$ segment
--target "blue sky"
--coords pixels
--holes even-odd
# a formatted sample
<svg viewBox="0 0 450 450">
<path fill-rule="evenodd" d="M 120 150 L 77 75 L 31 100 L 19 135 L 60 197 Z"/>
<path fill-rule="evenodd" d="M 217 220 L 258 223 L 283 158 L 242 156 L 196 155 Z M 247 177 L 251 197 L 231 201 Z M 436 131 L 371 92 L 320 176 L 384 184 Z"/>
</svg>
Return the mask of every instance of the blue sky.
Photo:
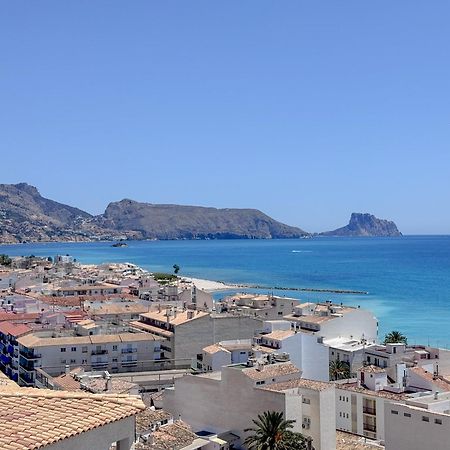
<svg viewBox="0 0 450 450">
<path fill-rule="evenodd" d="M 345 225 L 352 211 L 370 212 L 384 218 L 393 218 L 404 233 L 450 233 L 450 26 L 450 4 L 446 1 L 427 2 L 406 0 L 370 2 L 352 1 L 177 1 L 13 1 L 0 4 L 0 113 L 1 183 L 26 181 L 37 186 L 43 195 L 100 214 L 110 201 L 128 198 L 156 203 L 174 203 L 226 207 L 255 207 L 287 223 L 315 232 Z"/>
</svg>

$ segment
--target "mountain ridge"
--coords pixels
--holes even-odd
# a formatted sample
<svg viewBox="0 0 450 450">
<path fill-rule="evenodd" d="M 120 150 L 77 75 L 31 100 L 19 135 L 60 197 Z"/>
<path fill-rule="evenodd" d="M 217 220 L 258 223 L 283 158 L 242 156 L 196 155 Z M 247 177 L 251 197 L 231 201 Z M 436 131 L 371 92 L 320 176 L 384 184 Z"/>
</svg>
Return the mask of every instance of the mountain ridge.
<svg viewBox="0 0 450 450">
<path fill-rule="evenodd" d="M 11 184 L 0 184 L 0 243 L 34 242 L 39 241 L 79 241 L 133 239 L 220 239 L 235 238 L 252 239 L 297 238 L 309 235 L 304 230 L 284 224 L 255 209 L 218 208 L 184 205 L 169 205 L 138 202 L 130 199 L 125 199 L 110 203 L 103 214 L 94 216 L 82 210 L 42 197 L 37 188 L 26 183 Z"/>
</svg>

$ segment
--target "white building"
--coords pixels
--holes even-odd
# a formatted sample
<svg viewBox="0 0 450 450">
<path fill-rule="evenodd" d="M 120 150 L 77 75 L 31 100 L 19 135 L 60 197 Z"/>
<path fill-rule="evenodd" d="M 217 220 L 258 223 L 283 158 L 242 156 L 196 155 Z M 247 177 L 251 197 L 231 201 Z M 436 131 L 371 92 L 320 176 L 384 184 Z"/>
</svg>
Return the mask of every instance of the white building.
<svg viewBox="0 0 450 450">
<path fill-rule="evenodd" d="M 417 395 L 421 395 L 420 389 L 410 389 L 405 386 L 405 380 L 406 368 L 405 364 L 399 364 L 396 369 L 398 373 L 397 378 L 402 381 L 398 383 L 390 383 L 386 370 L 372 365 L 360 368 L 357 372 L 357 379 L 345 380 L 336 382 L 336 426 L 338 430 L 345 431 L 384 443 L 385 438 L 385 405 L 391 401 L 403 401 Z"/>
<path fill-rule="evenodd" d="M 274 349 L 277 353 L 289 353 L 290 361 L 302 370 L 302 376 L 307 379 L 325 381 L 329 381 L 329 350 L 327 346 L 322 343 L 322 339 L 311 333 L 307 333 L 291 329 L 291 324 L 287 321 L 281 320 L 264 322 L 264 334 L 260 334 L 255 340 L 261 347 L 266 347 L 270 349 Z"/>
<path fill-rule="evenodd" d="M 450 446 L 450 393 L 447 392 L 439 394 L 438 393 L 407 400 L 404 402 L 392 402 L 386 405 L 385 414 L 385 442 L 386 450 L 423 450 L 427 449 L 438 450 L 448 450 Z"/>
<path fill-rule="evenodd" d="M 236 340 L 222 341 L 217 344 L 213 344 L 204 348 L 201 357 L 198 357 L 196 369 L 204 372 L 211 371 L 219 371 L 222 367 L 233 364 L 246 364 L 252 352 L 252 340 L 250 339 Z"/>
<path fill-rule="evenodd" d="M 294 307 L 294 312 L 284 317 L 284 319 L 292 323 L 293 328 L 297 330 L 310 332 L 322 337 L 324 340 L 343 337 L 360 341 L 364 339 L 368 343 L 376 343 L 378 336 L 378 322 L 376 317 L 369 311 L 359 308 L 340 305 L 336 305 L 331 302 L 326 302 L 317 304 L 313 303 L 306 303 L 300 304 Z"/>
<path fill-rule="evenodd" d="M 267 410 L 283 412 L 286 419 L 295 419 L 294 430 L 313 438 L 313 445 L 316 450 L 334 450 L 336 444 L 335 397 L 334 384 L 302 379 L 301 371 L 291 363 L 283 363 L 253 367 L 242 365 L 225 366 L 221 371 L 198 375 L 188 375 L 175 380 L 175 387 L 164 391 L 164 408 L 176 417 L 181 416 L 195 431 L 204 430 L 214 433 L 223 433 L 230 432 L 240 437 L 242 443 L 247 435 L 243 430 L 253 426 L 252 420 Z"/>
</svg>

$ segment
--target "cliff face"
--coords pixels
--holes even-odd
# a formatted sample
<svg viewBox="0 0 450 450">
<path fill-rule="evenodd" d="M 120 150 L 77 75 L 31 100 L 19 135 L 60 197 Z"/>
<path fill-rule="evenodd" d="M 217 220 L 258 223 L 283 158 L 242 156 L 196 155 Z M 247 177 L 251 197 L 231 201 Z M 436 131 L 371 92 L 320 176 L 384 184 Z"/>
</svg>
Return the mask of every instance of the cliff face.
<svg viewBox="0 0 450 450">
<path fill-rule="evenodd" d="M 280 223 L 259 211 L 252 209 L 221 209 L 193 206 L 167 205 L 158 205 L 146 203 L 141 203 L 126 199 L 119 202 L 110 203 L 100 220 L 103 226 L 120 231 L 133 230 L 141 234 L 142 238 L 172 239 L 215 238 L 256 238 L 260 239 L 281 238 L 297 238 L 307 234 L 303 230 Z"/>
<path fill-rule="evenodd" d="M 23 242 L 76 239 L 77 234 L 82 238 L 80 233 L 76 233 L 73 229 L 76 224 L 90 218 L 91 215 L 81 210 L 42 197 L 36 188 L 25 183 L 13 185 L 0 184 L 0 242 Z"/>
<path fill-rule="evenodd" d="M 34 242 L 39 241 L 85 241 L 102 239 L 111 240 L 124 238 L 135 239 L 145 239 L 149 238 L 164 239 L 223 238 L 296 238 L 307 234 L 303 230 L 280 223 L 259 211 L 250 209 L 222 209 L 173 205 L 155 205 L 127 200 L 111 203 L 103 215 L 93 216 L 79 209 L 56 202 L 42 197 L 36 188 L 25 183 L 13 185 L 0 184 L 0 243 Z"/>
<path fill-rule="evenodd" d="M 319 234 L 326 236 L 381 236 L 393 237 L 402 235 L 394 222 L 377 218 L 373 215 L 365 213 L 352 213 L 349 224 L 333 231 L 324 232 Z"/>
</svg>

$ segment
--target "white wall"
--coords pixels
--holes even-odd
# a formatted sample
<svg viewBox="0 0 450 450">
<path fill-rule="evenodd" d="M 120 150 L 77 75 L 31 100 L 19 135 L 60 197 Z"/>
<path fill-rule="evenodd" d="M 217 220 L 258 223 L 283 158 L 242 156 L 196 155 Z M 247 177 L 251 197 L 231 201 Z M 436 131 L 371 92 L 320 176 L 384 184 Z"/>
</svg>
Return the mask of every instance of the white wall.
<svg viewBox="0 0 450 450">
<path fill-rule="evenodd" d="M 450 417 L 432 413 L 426 410 L 408 408 L 407 406 L 394 403 L 387 403 L 385 410 L 385 445 L 386 450 L 448 450 L 450 447 Z M 423 416 L 428 417 L 428 422 L 423 421 Z M 435 423 L 435 420 L 441 420 L 442 424 Z M 392 411 L 397 411 L 398 414 L 393 414 Z M 410 415 L 410 417 L 404 415 Z"/>
</svg>

